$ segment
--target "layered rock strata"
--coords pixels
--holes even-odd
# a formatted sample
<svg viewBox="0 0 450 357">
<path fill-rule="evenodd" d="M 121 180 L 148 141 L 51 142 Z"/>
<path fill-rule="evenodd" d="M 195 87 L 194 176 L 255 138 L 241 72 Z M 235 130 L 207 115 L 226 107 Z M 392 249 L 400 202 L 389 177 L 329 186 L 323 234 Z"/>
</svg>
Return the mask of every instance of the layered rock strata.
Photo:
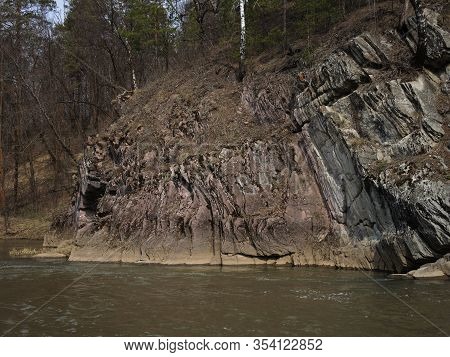
<svg viewBox="0 0 450 357">
<path fill-rule="evenodd" d="M 194 106 L 178 96 L 173 96 L 165 105 L 169 112 L 163 140 L 151 140 L 144 133 L 157 130 L 150 124 L 140 124 L 139 115 L 126 115 L 102 137 L 91 138 L 80 171 L 80 183 L 75 207 L 77 236 L 70 260 L 112 261 L 171 264 L 271 264 L 314 265 L 384 270 L 402 272 L 438 259 L 450 251 L 449 116 L 448 86 L 450 34 L 431 21 L 428 25 L 433 34 L 428 48 L 428 69 L 410 70 L 405 77 L 399 55 L 414 52 L 415 40 L 410 30 L 405 37 L 393 30 L 380 35 L 365 33 L 353 39 L 309 70 L 299 68 L 288 74 L 265 73 L 249 76 L 241 89 L 242 97 L 236 111 L 249 113 L 240 125 L 253 125 L 252 133 L 262 128 L 282 128 L 259 138 L 251 135 L 243 141 L 236 140 L 209 147 L 205 144 L 214 133 L 214 121 L 227 101 L 209 97 L 223 89 L 220 85 L 202 94 Z M 412 18 L 406 26 L 415 26 Z"/>
</svg>

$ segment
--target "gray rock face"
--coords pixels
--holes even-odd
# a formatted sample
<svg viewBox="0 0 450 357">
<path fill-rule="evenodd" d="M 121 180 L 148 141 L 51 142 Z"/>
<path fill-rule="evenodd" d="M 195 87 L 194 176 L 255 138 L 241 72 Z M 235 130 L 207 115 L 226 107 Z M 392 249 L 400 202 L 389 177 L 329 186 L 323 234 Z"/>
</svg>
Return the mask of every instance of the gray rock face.
<svg viewBox="0 0 450 357">
<path fill-rule="evenodd" d="M 426 69 L 404 79 L 393 68 L 398 47 L 414 47 L 414 38 L 409 36 L 404 40 L 393 31 L 381 35 L 361 34 L 313 68 L 298 83 L 292 75 L 255 75 L 247 79 L 242 93 L 242 104 L 260 127 L 289 121 L 295 132 L 283 136 L 269 135 L 264 139 L 248 139 L 244 144 L 232 143 L 194 154 L 178 161 L 184 149 L 166 137 L 163 144 L 152 143 L 142 150 L 140 135 L 127 132 L 127 126 L 111 129 L 108 137 L 91 141 L 81 168 L 80 187 L 76 206 L 78 231 L 76 245 L 69 259 L 176 264 L 273 264 L 318 265 L 403 272 L 437 259 L 450 251 L 450 188 L 448 172 L 449 105 L 448 94 L 442 91 L 449 50 L 448 33 L 433 23 L 429 23 L 435 35 L 429 45 L 429 62 L 435 64 L 433 72 Z M 173 138 L 187 138 L 197 144 L 210 134 L 208 118 L 215 109 L 215 102 L 204 99 L 194 113 L 172 130 Z M 442 265 L 441 274 L 446 275 L 449 267 Z M 419 269 L 416 274 L 435 274 Z"/>
<path fill-rule="evenodd" d="M 426 50 L 427 54 L 427 64 L 432 67 L 437 68 L 441 68 L 449 63 L 450 59 L 450 34 L 445 30 L 438 26 L 438 20 L 437 22 L 438 15 L 436 12 L 426 9 L 425 14 L 428 20 L 427 27 L 428 41 Z M 406 22 L 404 31 L 406 34 L 406 40 L 411 49 L 415 52 L 417 40 L 417 31 L 415 31 L 417 25 L 415 17 L 411 17 Z"/>
<path fill-rule="evenodd" d="M 352 40 L 344 51 L 338 51 L 333 58 L 311 73 L 311 84 L 301 93 L 297 95 L 294 116 L 301 130 L 300 146 L 304 147 L 316 177 L 334 226 L 339 226 L 342 234 L 346 234 L 357 242 L 370 241 L 376 249 L 375 261 L 369 263 L 379 269 L 402 271 L 406 267 L 435 258 L 449 251 L 450 211 L 449 207 L 450 188 L 447 177 L 443 182 L 430 177 L 436 163 L 425 153 L 434 151 L 445 134 L 445 117 L 438 113 L 435 104 L 439 92 L 440 80 L 430 72 L 421 73 L 416 80 L 407 82 L 396 80 L 382 82 L 376 79 L 389 64 L 390 48 L 399 45 L 395 37 L 374 39 L 367 33 Z M 444 157 L 432 157 L 440 161 L 441 171 L 445 173 L 447 169 L 448 152 L 444 152 Z"/>
</svg>

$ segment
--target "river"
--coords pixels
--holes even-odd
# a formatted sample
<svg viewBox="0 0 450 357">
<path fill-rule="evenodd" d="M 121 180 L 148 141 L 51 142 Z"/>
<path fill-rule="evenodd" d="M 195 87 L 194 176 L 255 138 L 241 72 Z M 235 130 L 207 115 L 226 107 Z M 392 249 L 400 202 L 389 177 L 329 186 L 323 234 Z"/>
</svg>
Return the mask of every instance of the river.
<svg viewBox="0 0 450 357">
<path fill-rule="evenodd" d="M 444 281 L 391 280 L 383 273 L 299 267 L 243 267 L 176 266 L 76 263 L 57 260 L 11 259 L 7 254 L 12 247 L 35 246 L 40 242 L 14 241 L 0 241 L 0 333 L 10 336 L 437 336 L 450 332 L 450 282 Z"/>
</svg>

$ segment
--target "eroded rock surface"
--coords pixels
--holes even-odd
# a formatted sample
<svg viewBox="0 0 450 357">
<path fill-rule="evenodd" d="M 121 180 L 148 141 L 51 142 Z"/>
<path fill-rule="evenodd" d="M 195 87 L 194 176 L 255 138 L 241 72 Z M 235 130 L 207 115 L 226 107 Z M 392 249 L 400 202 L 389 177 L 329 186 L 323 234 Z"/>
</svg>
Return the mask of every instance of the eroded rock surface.
<svg viewBox="0 0 450 357">
<path fill-rule="evenodd" d="M 403 38 L 394 29 L 381 35 L 362 34 L 309 70 L 278 73 L 255 74 L 247 78 L 242 89 L 210 78 L 208 72 L 191 99 L 181 92 L 163 100 L 164 93 L 156 90 L 138 95 L 149 98 L 143 103 L 137 99 L 105 136 L 90 139 L 82 166 L 76 210 L 77 238 L 69 260 L 94 260 L 175 264 L 276 264 L 317 265 L 397 271 L 406 271 L 437 259 L 450 251 L 449 118 L 449 104 L 447 91 L 449 42 L 447 32 L 430 22 L 434 36 L 429 45 L 429 69 L 417 70 L 404 79 L 396 66 L 399 47 L 414 50 L 414 37 Z M 242 93 L 241 102 L 235 100 L 237 93 Z M 210 70 L 216 78 L 221 70 Z"/>
<path fill-rule="evenodd" d="M 446 255 L 439 259 L 433 263 L 428 263 L 423 265 L 416 270 L 412 270 L 405 274 L 391 274 L 390 277 L 397 279 L 450 279 L 450 254 L 446 254 Z"/>
</svg>

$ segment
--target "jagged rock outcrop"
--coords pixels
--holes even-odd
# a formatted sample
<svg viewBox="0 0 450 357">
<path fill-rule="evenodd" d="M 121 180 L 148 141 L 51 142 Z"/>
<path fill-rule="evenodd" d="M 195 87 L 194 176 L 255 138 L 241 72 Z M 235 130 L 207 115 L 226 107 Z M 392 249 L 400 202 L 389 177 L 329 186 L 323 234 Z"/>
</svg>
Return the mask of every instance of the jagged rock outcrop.
<svg viewBox="0 0 450 357">
<path fill-rule="evenodd" d="M 364 33 L 337 50 L 311 69 L 299 72 L 254 74 L 246 79 L 243 89 L 229 83 L 209 79 L 207 70 L 193 97 L 187 98 L 185 92 L 164 97 L 161 91 L 140 94 L 150 100 L 128 104 L 138 109 L 125 111 L 123 118 L 103 137 L 91 138 L 82 166 L 78 199 L 76 206 L 78 234 L 69 260 L 95 260 L 175 264 L 276 264 L 317 265 L 397 271 L 405 271 L 438 259 L 450 251 L 450 188 L 448 172 L 449 158 L 449 107 L 447 85 L 450 69 L 448 65 L 449 35 L 434 22 L 429 22 L 433 34 L 428 54 L 434 68 L 419 70 L 408 69 L 408 77 L 402 77 L 397 49 L 414 49 L 414 37 L 407 33 L 405 38 L 393 30 L 380 35 Z M 241 104 L 235 100 L 238 92 L 242 92 Z M 210 72 L 216 77 L 220 71 L 212 68 Z M 409 20 L 406 26 L 413 26 L 415 20 Z"/>
<path fill-rule="evenodd" d="M 304 91 L 297 95 L 294 116 L 299 127 L 302 145 L 313 168 L 334 225 L 340 227 L 340 232 L 363 244 L 369 244 L 375 247 L 375 261 L 371 261 L 377 268 L 389 270 L 402 270 L 417 263 L 434 259 L 449 250 L 450 211 L 449 207 L 450 187 L 446 176 L 448 152 L 444 150 L 442 156 L 427 157 L 426 153 L 437 147 L 445 134 L 448 112 L 443 117 L 436 109 L 436 97 L 440 95 L 440 79 L 432 72 L 419 73 L 415 80 L 405 81 L 398 79 L 383 82 L 378 79 L 384 71 L 390 71 L 390 50 L 400 43 L 394 32 L 376 40 L 368 34 L 364 34 L 351 41 L 345 48 L 334 53 L 317 69 L 310 74 L 310 83 Z M 442 173 L 444 182 L 432 177 L 432 173 Z M 401 169 L 405 170 L 406 181 L 399 178 Z"/>
</svg>

